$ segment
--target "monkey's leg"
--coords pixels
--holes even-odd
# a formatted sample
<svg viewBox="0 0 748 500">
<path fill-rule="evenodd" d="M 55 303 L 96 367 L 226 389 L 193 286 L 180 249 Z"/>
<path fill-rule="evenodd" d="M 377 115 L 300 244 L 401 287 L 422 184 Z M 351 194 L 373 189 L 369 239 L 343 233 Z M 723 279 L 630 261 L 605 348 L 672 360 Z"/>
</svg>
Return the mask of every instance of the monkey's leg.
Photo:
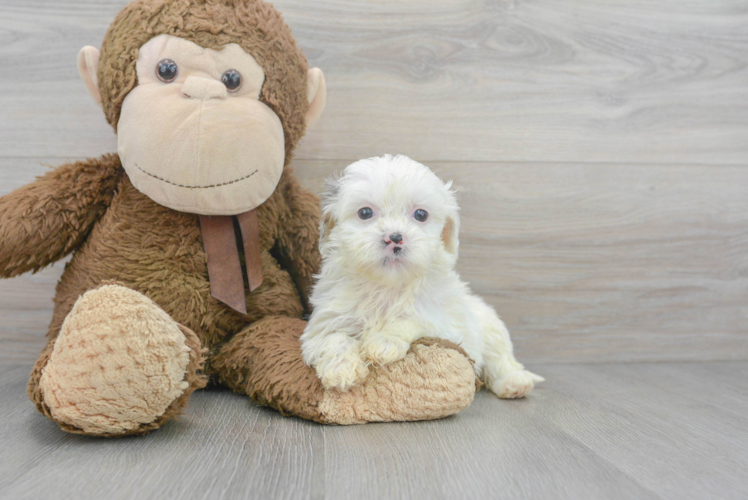
<svg viewBox="0 0 748 500">
<path fill-rule="evenodd" d="M 57 337 L 50 340 L 33 369 L 28 386 L 29 396 L 39 410 L 68 432 L 109 437 L 148 433 L 179 414 L 193 391 L 206 385 L 206 378 L 198 373 L 204 363 L 200 340 L 192 331 L 178 324 L 146 296 L 119 285 L 105 285 L 82 294 L 66 318 Z"/>
<path fill-rule="evenodd" d="M 267 317 L 242 330 L 225 345 L 210 363 L 218 373 L 221 381 L 237 392 L 244 393 L 260 404 L 272 407 L 286 415 L 292 415 L 326 424 L 354 424 L 372 421 L 406 421 L 435 419 L 458 413 L 473 401 L 476 381 L 472 364 L 462 350 L 455 345 L 443 340 L 423 339 L 413 344 L 405 358 L 384 367 L 373 368 L 363 383 L 345 392 L 334 389 L 324 390 L 313 368 L 306 365 L 302 358 L 299 338 L 306 324 L 303 320 L 284 317 Z"/>
</svg>

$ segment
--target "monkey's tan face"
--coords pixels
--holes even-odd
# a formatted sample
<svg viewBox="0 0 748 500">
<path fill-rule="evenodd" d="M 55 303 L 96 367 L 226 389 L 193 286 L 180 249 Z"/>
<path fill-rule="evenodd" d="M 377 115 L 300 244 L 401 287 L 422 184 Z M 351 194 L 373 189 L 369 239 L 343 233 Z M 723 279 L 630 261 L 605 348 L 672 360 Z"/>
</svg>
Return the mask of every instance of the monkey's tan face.
<svg viewBox="0 0 748 500">
<path fill-rule="evenodd" d="M 159 35 L 141 47 L 137 64 L 138 85 L 125 97 L 118 126 L 118 151 L 125 169 L 135 187 L 158 203 L 176 210 L 205 215 L 233 215 L 253 209 L 264 202 L 275 189 L 284 167 L 285 151 L 283 127 L 277 115 L 258 98 L 266 75 L 253 57 L 235 44 L 229 44 L 219 51 L 203 48 L 190 41 L 167 35 Z"/>
</svg>

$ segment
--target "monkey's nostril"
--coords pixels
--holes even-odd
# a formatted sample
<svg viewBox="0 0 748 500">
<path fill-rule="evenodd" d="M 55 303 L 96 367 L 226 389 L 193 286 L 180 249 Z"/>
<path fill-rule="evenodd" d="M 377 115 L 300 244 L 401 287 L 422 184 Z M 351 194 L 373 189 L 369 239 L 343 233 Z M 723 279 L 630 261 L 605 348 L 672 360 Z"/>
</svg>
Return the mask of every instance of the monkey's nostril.
<svg viewBox="0 0 748 500">
<path fill-rule="evenodd" d="M 393 242 L 397 244 L 401 243 L 403 240 L 403 238 L 401 234 L 399 233 L 394 233 L 389 235 L 389 239 Z"/>
</svg>

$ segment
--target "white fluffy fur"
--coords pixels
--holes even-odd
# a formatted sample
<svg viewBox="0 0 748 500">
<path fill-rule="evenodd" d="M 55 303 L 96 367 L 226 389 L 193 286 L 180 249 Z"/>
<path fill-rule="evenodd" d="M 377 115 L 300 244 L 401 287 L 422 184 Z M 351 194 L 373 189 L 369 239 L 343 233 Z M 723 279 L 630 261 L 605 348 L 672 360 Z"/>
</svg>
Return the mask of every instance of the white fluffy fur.
<svg viewBox="0 0 748 500">
<path fill-rule="evenodd" d="M 404 358 L 412 342 L 423 337 L 438 337 L 460 344 L 475 363 L 476 372 L 494 393 L 503 398 L 523 397 L 543 378 L 529 372 L 515 359 L 508 331 L 493 309 L 471 291 L 455 271 L 458 250 L 459 208 L 449 182 L 445 184 L 429 169 L 406 156 L 387 156 L 357 161 L 346 168 L 340 177 L 329 181 L 324 198 L 320 245 L 323 262 L 311 299 L 314 309 L 301 340 L 304 360 L 315 369 L 325 387 L 346 390 L 364 379 L 371 364 L 384 365 Z M 357 212 L 364 207 L 372 208 L 374 216 L 367 220 L 360 219 Z M 414 211 L 424 209 L 430 214 L 425 222 L 416 221 Z M 400 246 L 388 237 L 398 232 L 404 238 Z"/>
</svg>

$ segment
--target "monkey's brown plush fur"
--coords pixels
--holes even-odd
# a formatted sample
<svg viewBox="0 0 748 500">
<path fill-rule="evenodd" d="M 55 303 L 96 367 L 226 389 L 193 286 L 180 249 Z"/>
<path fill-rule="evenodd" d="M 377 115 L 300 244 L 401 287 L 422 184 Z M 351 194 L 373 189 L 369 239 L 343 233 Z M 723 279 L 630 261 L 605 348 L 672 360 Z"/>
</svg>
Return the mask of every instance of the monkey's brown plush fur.
<svg viewBox="0 0 748 500">
<path fill-rule="evenodd" d="M 316 197 L 302 189 L 288 164 L 293 150 L 304 131 L 304 119 L 307 108 L 307 63 L 279 14 L 270 5 L 256 0 L 139 0 L 127 6 L 114 21 L 103 42 L 98 78 L 104 113 L 115 130 L 124 98 L 138 84 L 135 69 L 139 46 L 161 33 L 181 37 L 208 49 L 234 42 L 255 57 L 267 75 L 259 98 L 279 116 L 285 133 L 286 166 L 275 192 L 258 209 L 264 283 L 255 291 L 245 290 L 248 315 L 242 315 L 212 298 L 198 216 L 160 206 L 134 188 L 116 155 L 67 164 L 0 199 L 0 278 L 38 270 L 74 251 L 58 285 L 48 342 L 31 374 L 27 392 L 40 411 L 70 432 L 110 436 L 148 433 L 178 414 L 193 391 L 206 385 L 209 377 L 282 412 L 326 423 L 354 423 L 377 420 L 410 420 L 439 417 L 458 412 L 471 402 L 476 385 L 471 363 L 458 347 L 447 343 L 419 342 L 402 362 L 374 370 L 365 384 L 350 393 L 324 392 L 313 371 L 302 362 L 298 339 L 306 323 L 301 319 L 308 307 L 307 292 L 320 261 L 318 250 L 319 203 Z M 154 325 L 155 318 L 164 318 L 162 310 L 173 320 L 184 337 L 173 347 L 185 352 L 181 395 L 149 419 L 129 421 L 122 415 L 123 426 L 87 426 L 86 421 L 94 410 L 87 398 L 120 398 L 148 408 L 154 395 L 137 393 L 151 377 L 168 378 L 167 359 L 135 363 L 127 355 L 161 342 L 170 328 L 144 331 L 138 345 L 119 346 L 116 332 L 128 332 L 135 320 Z M 54 368 L 81 386 L 68 393 L 43 374 L 53 354 L 76 363 Z M 54 347 L 62 328 L 92 329 L 91 337 L 71 335 L 64 354 Z M 134 297 L 137 307 L 127 314 L 117 309 L 117 297 Z M 109 422 L 120 418 L 114 406 L 101 410 Z M 100 341 L 96 328 L 115 333 Z M 127 289 L 151 299 L 139 301 Z"/>
</svg>

